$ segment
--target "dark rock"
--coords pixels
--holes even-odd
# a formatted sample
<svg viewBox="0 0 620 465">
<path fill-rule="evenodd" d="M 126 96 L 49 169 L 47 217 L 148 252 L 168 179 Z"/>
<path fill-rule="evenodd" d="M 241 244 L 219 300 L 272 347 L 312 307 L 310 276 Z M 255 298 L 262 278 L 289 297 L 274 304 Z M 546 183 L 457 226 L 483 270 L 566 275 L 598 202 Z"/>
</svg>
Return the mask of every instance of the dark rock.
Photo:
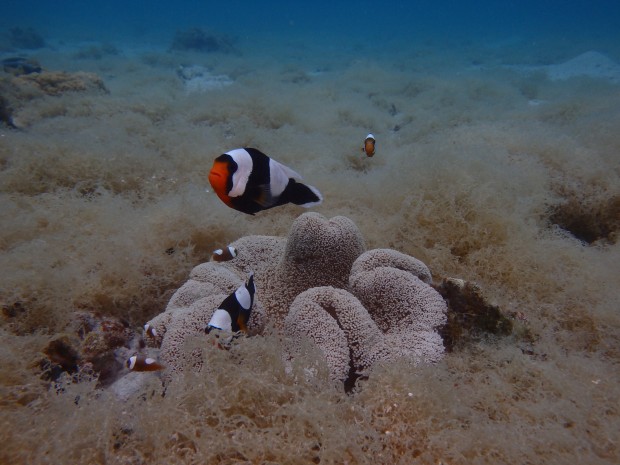
<svg viewBox="0 0 620 465">
<path fill-rule="evenodd" d="M 174 37 L 171 47 L 172 50 L 185 51 L 212 52 L 232 53 L 236 51 L 231 40 L 225 37 L 206 32 L 204 29 L 195 27 L 190 29 L 177 31 Z"/>
<path fill-rule="evenodd" d="M 106 317 L 99 320 L 93 328 L 86 332 L 82 342 L 82 350 L 86 357 L 95 356 L 112 351 L 122 346 L 126 345 L 128 340 L 132 337 L 132 331 L 124 324 L 118 320 L 110 317 Z"/>
<path fill-rule="evenodd" d="M 52 364 L 58 365 L 62 370 L 72 374 L 77 371 L 80 358 L 78 352 L 74 347 L 68 337 L 63 336 L 59 338 L 52 340 L 44 350 L 44 353 Z"/>
<path fill-rule="evenodd" d="M 38 73 L 42 71 L 40 64 L 36 60 L 28 58 L 22 57 L 10 57 L 2 60 L 2 65 L 4 71 L 15 76 L 34 73 Z"/>
<path fill-rule="evenodd" d="M 114 351 L 108 351 L 94 356 L 90 356 L 83 364 L 98 375 L 98 385 L 101 387 L 109 386 L 117 380 L 123 371 L 124 365 L 122 361 L 118 360 Z"/>
<path fill-rule="evenodd" d="M 2 313 L 3 317 L 7 319 L 14 318 L 19 316 L 25 312 L 26 308 L 23 302 L 19 301 L 16 301 L 9 304 L 2 304 Z M 0 103 L 2 99 L 0 96 Z"/>
</svg>

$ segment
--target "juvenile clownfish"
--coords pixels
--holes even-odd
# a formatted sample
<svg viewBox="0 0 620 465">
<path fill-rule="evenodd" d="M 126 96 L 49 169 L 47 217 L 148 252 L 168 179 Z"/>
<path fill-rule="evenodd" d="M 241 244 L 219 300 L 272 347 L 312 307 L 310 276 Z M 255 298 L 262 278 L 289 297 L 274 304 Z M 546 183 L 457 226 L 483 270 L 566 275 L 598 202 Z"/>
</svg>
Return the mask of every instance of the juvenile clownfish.
<svg viewBox="0 0 620 465">
<path fill-rule="evenodd" d="M 307 208 L 322 203 L 322 197 L 318 189 L 296 181 L 302 179 L 300 175 L 293 170 L 283 165 L 254 148 L 238 148 L 230 151 L 216 158 L 208 177 L 211 185 L 218 197 L 228 206 L 239 211 L 253 215 L 260 211 L 288 203 L 299 205 Z"/>
<path fill-rule="evenodd" d="M 366 153 L 367 157 L 372 157 L 375 153 L 375 144 L 376 142 L 374 137 L 373 134 L 368 134 L 364 142 L 364 146 L 362 148 L 362 152 Z"/>
<path fill-rule="evenodd" d="M 254 298 L 255 288 L 253 274 L 251 273 L 247 283 L 241 286 L 224 300 L 215 311 L 204 331 L 208 334 L 214 329 L 229 333 L 247 332 L 247 323 L 250 316 Z"/>
<path fill-rule="evenodd" d="M 147 323 L 147 324 L 144 325 L 144 330 L 145 334 L 151 337 L 155 338 L 157 337 L 157 333 L 154 327 Z"/>
<path fill-rule="evenodd" d="M 222 262 L 231 260 L 237 256 L 237 250 L 234 246 L 229 246 L 223 249 L 218 249 L 214 251 L 212 256 L 212 260 L 216 262 Z"/>
<path fill-rule="evenodd" d="M 154 359 L 141 355 L 136 354 L 132 356 L 127 360 L 126 365 L 129 370 L 134 371 L 142 372 L 151 371 L 158 371 L 164 369 L 165 367 Z"/>
</svg>

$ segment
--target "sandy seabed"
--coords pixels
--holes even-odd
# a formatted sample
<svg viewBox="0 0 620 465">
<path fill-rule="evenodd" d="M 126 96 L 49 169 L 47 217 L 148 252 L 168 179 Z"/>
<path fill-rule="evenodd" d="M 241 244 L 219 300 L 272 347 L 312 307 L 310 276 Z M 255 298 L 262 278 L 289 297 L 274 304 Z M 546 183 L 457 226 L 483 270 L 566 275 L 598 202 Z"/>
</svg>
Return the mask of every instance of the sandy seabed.
<svg viewBox="0 0 620 465">
<path fill-rule="evenodd" d="M 317 51 L 296 41 L 265 55 L 240 46 L 241 54 L 198 54 L 118 48 L 121 53 L 92 57 L 66 45 L 34 54 L 46 69 L 97 72 L 109 91 L 27 97 L 14 112 L 15 129 L 0 128 L 0 260 L 3 315 L 0 330 L 0 463 L 164 463 L 268 463 L 617 464 L 620 460 L 620 322 L 618 280 L 620 276 L 620 87 L 614 80 L 577 73 L 568 79 L 551 79 L 539 60 L 517 54 L 514 45 L 443 47 L 427 44 L 389 56 L 369 50 Z M 308 382 L 302 374 L 284 372 L 278 337 L 269 334 L 242 341 L 232 353 L 209 353 L 210 373 L 183 376 L 165 390 L 155 381 L 150 395 L 122 402 L 85 375 L 79 383 L 63 378 L 56 385 L 41 378 L 42 349 L 63 331 L 76 309 L 121 317 L 137 328 L 160 312 L 192 267 L 209 259 L 212 250 L 248 234 L 285 235 L 302 209 L 290 205 L 249 217 L 225 207 L 211 191 L 206 178 L 214 156 L 240 146 L 254 146 L 295 169 L 322 192 L 326 201 L 315 210 L 326 216 L 345 215 L 358 224 L 369 248 L 390 247 L 424 260 L 436 278 L 456 276 L 479 283 L 487 298 L 508 313 L 521 315 L 521 330 L 506 338 L 477 338 L 448 354 L 439 365 L 412 367 L 405 363 L 379 367 L 349 395 L 320 377 Z M 204 66 L 221 85 L 188 85 L 179 78 L 178 66 Z M 359 149 L 369 131 L 377 138 L 377 154 L 369 159 Z M 560 51 L 543 51 L 549 64 L 563 63 L 578 55 Z M 309 353 L 307 364 L 321 364 Z"/>
</svg>

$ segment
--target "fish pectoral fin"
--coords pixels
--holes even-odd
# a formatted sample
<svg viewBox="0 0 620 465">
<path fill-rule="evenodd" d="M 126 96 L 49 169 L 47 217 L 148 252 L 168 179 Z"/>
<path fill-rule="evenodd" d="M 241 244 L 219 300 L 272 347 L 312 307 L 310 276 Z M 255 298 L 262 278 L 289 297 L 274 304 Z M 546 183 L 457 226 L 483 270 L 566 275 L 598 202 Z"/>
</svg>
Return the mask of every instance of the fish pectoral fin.
<svg viewBox="0 0 620 465">
<path fill-rule="evenodd" d="M 246 317 L 245 316 L 240 314 L 238 318 L 237 319 L 237 324 L 239 327 L 241 332 L 246 333 L 247 333 Z"/>
<path fill-rule="evenodd" d="M 266 208 L 272 206 L 273 202 L 273 198 L 270 187 L 267 183 L 262 185 L 259 185 L 253 188 L 251 197 L 253 200 L 255 202 L 261 206 Z"/>
</svg>

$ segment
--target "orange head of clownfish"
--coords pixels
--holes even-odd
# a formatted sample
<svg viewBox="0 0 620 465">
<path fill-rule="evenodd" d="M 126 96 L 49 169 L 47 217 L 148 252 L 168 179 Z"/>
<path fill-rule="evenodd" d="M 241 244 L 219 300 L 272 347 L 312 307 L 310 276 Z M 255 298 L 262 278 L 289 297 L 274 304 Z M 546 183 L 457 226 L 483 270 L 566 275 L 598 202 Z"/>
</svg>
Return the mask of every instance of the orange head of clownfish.
<svg viewBox="0 0 620 465">
<path fill-rule="evenodd" d="M 376 142 L 374 137 L 373 134 L 368 134 L 364 142 L 364 147 L 363 145 L 362 150 L 368 157 L 372 157 L 375 153 L 375 144 Z"/>
<path fill-rule="evenodd" d="M 237 169 L 236 163 L 232 160 L 222 157 L 218 157 L 214 162 L 214 163 L 208 177 L 209 181 L 217 196 L 228 206 L 232 207 L 232 199 L 229 194 L 232 189 L 232 180 L 233 175 Z"/>
</svg>

